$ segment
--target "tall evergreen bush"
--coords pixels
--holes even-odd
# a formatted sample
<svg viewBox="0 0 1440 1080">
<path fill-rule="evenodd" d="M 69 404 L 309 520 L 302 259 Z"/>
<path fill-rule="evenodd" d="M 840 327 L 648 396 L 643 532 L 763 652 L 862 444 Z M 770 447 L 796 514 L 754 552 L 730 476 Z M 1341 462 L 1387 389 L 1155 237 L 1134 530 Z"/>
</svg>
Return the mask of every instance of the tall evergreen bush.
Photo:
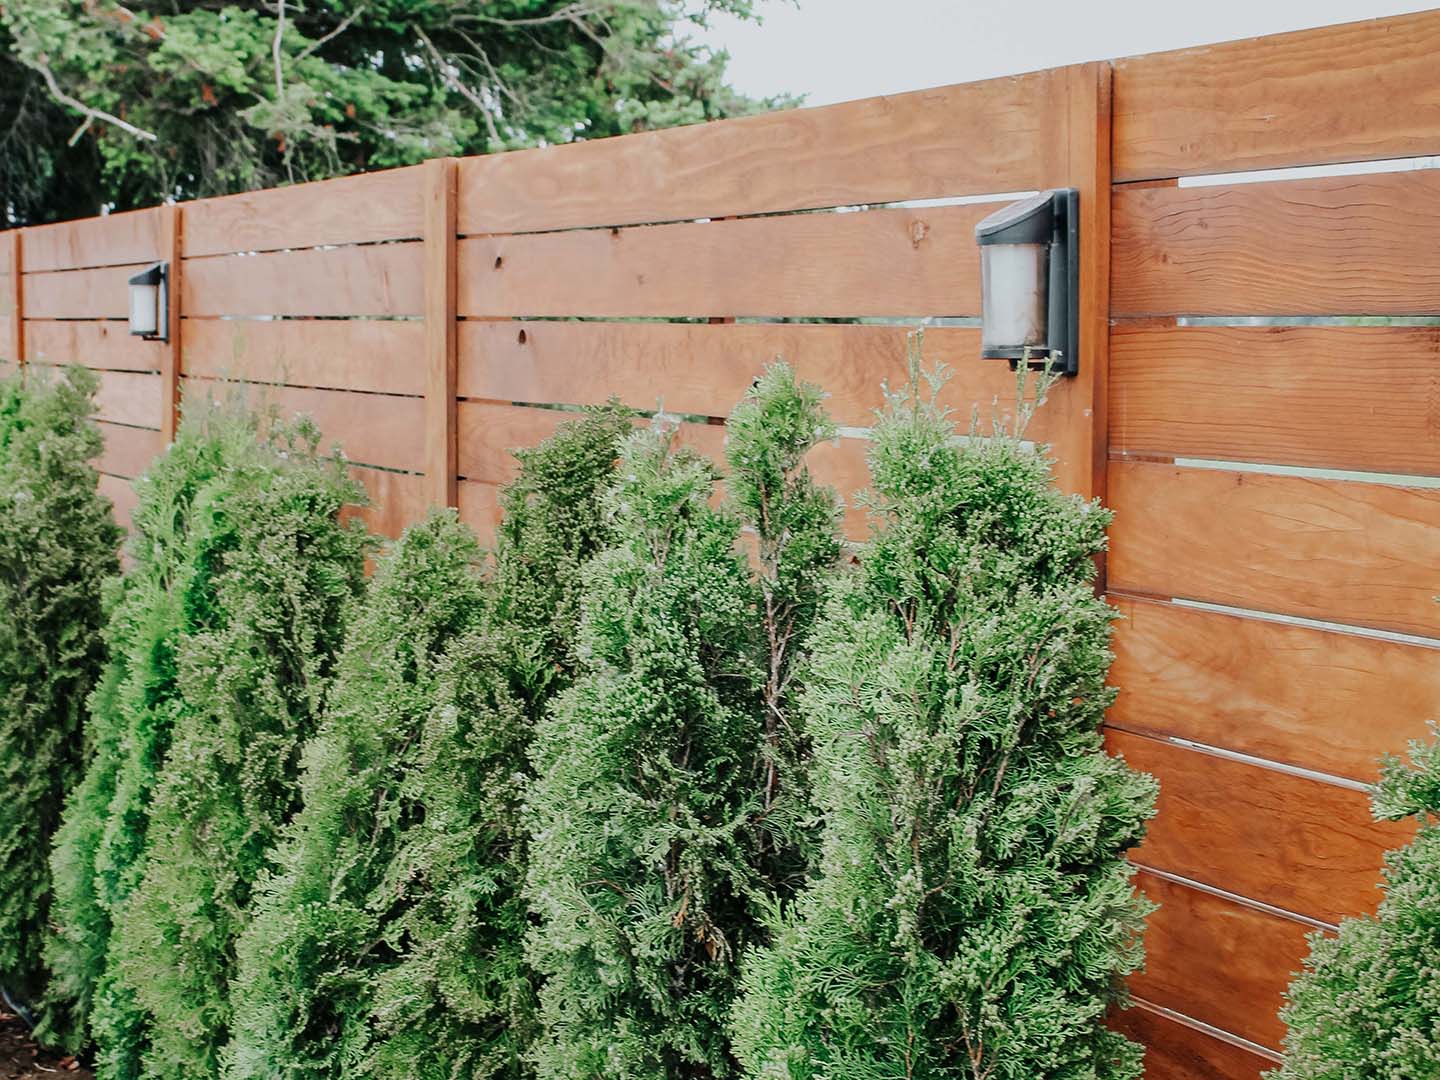
<svg viewBox="0 0 1440 1080">
<path fill-rule="evenodd" d="M 1371 802 L 1377 820 L 1419 819 L 1419 830 L 1410 844 L 1386 856 L 1385 894 L 1374 917 L 1345 919 L 1336 935 L 1315 933 L 1305 968 L 1292 985 L 1282 1017 L 1288 1025 L 1283 1066 L 1269 1075 L 1274 1080 L 1432 1080 L 1440 1075 L 1440 742 L 1412 743 L 1409 764 L 1387 757 Z"/>
<path fill-rule="evenodd" d="M 1103 1026 L 1104 1013 L 1122 995 L 1121 978 L 1139 966 L 1142 916 L 1122 852 L 1138 840 L 1154 803 L 1154 783 L 1104 754 L 1098 725 L 1112 694 L 1105 689 L 1111 610 L 1092 593 L 1093 556 L 1103 548 L 1108 513 L 1053 489 L 1046 460 L 1010 436 L 961 443 L 931 394 L 916 388 L 894 399 L 875 430 L 870 467 L 883 525 L 862 551 L 859 570 L 836 587 L 815 630 L 801 710 L 814 746 L 813 787 L 824 821 L 820 874 L 776 929 L 777 940 L 748 959 L 733 1022 L 737 1053 L 749 1077 L 872 1080 L 879 1077 L 984 1080 L 1117 1080 L 1140 1075 L 1140 1050 Z"/>
<path fill-rule="evenodd" d="M 286 832 L 276 875 L 262 886 L 253 919 L 241 942 L 235 1037 L 226 1074 L 232 1077 L 508 1077 L 525 1075 L 521 1054 L 533 1028 L 533 996 L 520 951 L 527 918 L 518 890 L 523 854 L 517 819 L 531 717 L 569 670 L 577 567 L 597 548 L 603 528 L 598 498 L 613 474 L 618 442 L 631 425 L 623 409 L 596 409 L 532 450 L 520 451 L 520 477 L 505 490 L 492 580 L 481 578 L 478 543 L 451 513 L 411 529 L 381 566 L 353 626 L 340 666 L 339 687 L 319 733 L 305 751 L 304 808 Z"/>
<path fill-rule="evenodd" d="M 21 1007 L 39 1008 L 48 986 L 41 952 L 51 908 L 51 876 L 47 855 L 68 791 L 80 782 L 84 766 L 84 704 L 104 665 L 102 585 L 118 571 L 119 535 L 108 500 L 97 493 L 98 473 L 91 462 L 103 445 L 92 418 L 97 379 L 86 369 L 74 368 L 50 380 L 33 372 L 0 381 L 0 792 L 0 985 Z M 36 1017 L 47 1040 L 63 1038 L 70 1025 L 64 1001 L 50 994 L 44 1014 Z"/>
</svg>

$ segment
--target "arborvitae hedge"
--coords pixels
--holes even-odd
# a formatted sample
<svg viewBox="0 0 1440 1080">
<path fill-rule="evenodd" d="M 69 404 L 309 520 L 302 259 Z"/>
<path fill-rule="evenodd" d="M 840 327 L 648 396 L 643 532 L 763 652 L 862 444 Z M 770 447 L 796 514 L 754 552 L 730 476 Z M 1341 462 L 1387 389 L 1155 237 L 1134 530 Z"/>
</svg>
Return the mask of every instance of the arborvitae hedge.
<svg viewBox="0 0 1440 1080">
<path fill-rule="evenodd" d="M 1378 820 L 1419 819 L 1419 832 L 1409 845 L 1387 855 L 1384 894 L 1376 916 L 1343 920 L 1338 935 L 1314 934 L 1306 968 L 1291 987 L 1282 1017 L 1289 1026 L 1283 1067 L 1269 1075 L 1274 1080 L 1432 1080 L 1440 1075 L 1440 742 L 1411 744 L 1411 765 L 1388 757 L 1371 801 Z"/>
<path fill-rule="evenodd" d="M 619 439 L 631 426 L 623 409 L 597 409 L 521 457 L 520 476 L 505 491 L 493 583 L 481 579 L 475 537 L 449 513 L 410 530 L 381 566 L 353 625 L 339 669 L 338 687 L 319 733 L 305 750 L 304 808 L 288 828 L 277 860 L 282 870 L 263 885 L 240 949 L 235 1036 L 226 1073 L 232 1077 L 518 1077 L 527 1074 L 521 1057 L 533 1029 L 533 994 L 520 950 L 527 914 L 517 891 L 522 869 L 518 812 L 531 719 L 553 687 L 568 681 L 578 566 L 597 548 L 603 528 L 598 497 L 611 480 Z"/>
<path fill-rule="evenodd" d="M 1122 852 L 1139 839 L 1153 803 L 1155 784 L 1104 753 L 1098 726 L 1112 693 L 1105 689 L 1111 610 L 1092 593 L 1093 556 L 1103 548 L 1108 513 L 1055 491 L 1045 459 L 1008 437 L 959 445 L 945 413 L 913 390 L 893 403 L 875 431 L 871 465 L 883 526 L 862 551 L 859 573 L 839 584 L 816 628 L 802 707 L 814 747 L 813 784 L 824 822 L 821 874 L 780 927 L 775 945 L 749 958 L 734 1026 L 737 1053 L 750 1077 L 870 1080 L 879 1077 L 1108 1080 L 1139 1076 L 1140 1050 L 1104 1027 L 1103 1017 L 1140 961 L 1139 934 L 1145 907 L 1136 899 Z"/>
<path fill-rule="evenodd" d="M 63 376 L 46 379 L 34 371 L 0 381 L 0 793 L 0 985 L 22 1006 L 37 1010 L 47 992 L 42 950 L 51 904 L 51 876 L 47 856 L 67 792 L 80 781 L 84 767 L 83 707 L 104 665 L 102 582 L 117 572 L 120 536 L 108 500 L 97 494 L 97 473 L 91 462 L 103 446 L 92 417 L 97 378 L 86 369 L 71 368 Z M 62 1039 L 71 1025 L 64 1002 L 52 995 L 39 1019 L 46 1040 Z"/>
</svg>

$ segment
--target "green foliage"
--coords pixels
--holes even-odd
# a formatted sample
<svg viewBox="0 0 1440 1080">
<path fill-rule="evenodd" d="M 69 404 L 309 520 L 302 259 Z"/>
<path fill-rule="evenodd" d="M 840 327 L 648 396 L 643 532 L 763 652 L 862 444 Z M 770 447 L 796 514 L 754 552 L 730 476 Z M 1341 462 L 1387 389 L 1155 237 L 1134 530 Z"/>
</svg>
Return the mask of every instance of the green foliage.
<svg viewBox="0 0 1440 1080">
<path fill-rule="evenodd" d="M 520 1077 L 528 1074 L 521 1055 L 533 1032 L 534 997 L 520 947 L 528 917 L 518 889 L 524 852 L 517 818 L 531 721 L 553 689 L 567 681 L 580 564 L 596 549 L 603 527 L 599 497 L 613 474 L 617 444 L 630 425 L 623 409 L 596 409 L 534 449 L 520 452 L 520 477 L 506 489 L 493 584 L 481 579 L 475 538 L 448 513 L 410 530 L 381 566 L 356 618 L 340 663 L 338 687 L 319 733 L 305 750 L 304 808 L 286 831 L 275 876 L 263 884 L 240 948 L 236 1028 L 227 1075 L 234 1077 Z"/>
<path fill-rule="evenodd" d="M 97 213 L 104 202 L 122 209 L 183 197 L 210 195 L 406 164 L 445 154 L 469 154 L 568 141 L 742 114 L 759 108 L 724 85 L 724 57 L 689 36 L 714 12 L 753 18 L 753 0 L 475 0 L 457 5 L 421 0 L 323 0 L 317 3 L 247 0 L 200 5 L 141 0 L 126 5 L 88 0 L 12 0 L 0 9 L 0 44 L 14 78 L 0 94 L 0 115 L 12 110 L 33 140 L 23 148 L 39 172 L 15 172 L 0 191 L 0 204 L 21 222 Z M 83 124 L 76 149 L 65 145 Z M 61 175 L 62 161 L 78 176 Z"/>
<path fill-rule="evenodd" d="M 816 628 L 801 708 L 814 749 L 813 786 L 824 823 L 820 875 L 775 927 L 776 941 L 746 959 L 743 997 L 733 1013 L 736 1053 L 750 1077 L 841 1080 L 900 1078 L 1120 1080 L 1140 1074 L 1140 1050 L 1103 1027 L 1103 1014 L 1122 995 L 1121 978 L 1138 967 L 1144 903 L 1136 898 L 1122 852 L 1139 839 L 1154 802 L 1155 784 L 1104 753 L 1098 726 L 1112 695 L 1105 687 L 1111 610 L 1092 593 L 1093 556 L 1103 548 L 1108 513 L 1054 490 L 1045 459 L 1010 436 L 959 443 L 931 382 L 928 398 L 915 386 L 894 398 L 875 430 L 870 467 L 884 524 L 862 550 L 859 570 L 837 585 Z"/>
<path fill-rule="evenodd" d="M 1412 743 L 1410 764 L 1388 757 L 1371 801 L 1377 820 L 1419 819 L 1420 827 L 1412 843 L 1386 856 L 1384 897 L 1375 916 L 1342 920 L 1338 935 L 1314 934 L 1306 967 L 1292 985 L 1282 1017 L 1289 1026 L 1283 1067 L 1269 1074 L 1272 1080 L 1421 1080 L 1440 1076 L 1440 891 L 1440 741 Z"/>
<path fill-rule="evenodd" d="M 91 463 L 103 444 L 92 418 L 97 380 L 87 369 L 71 368 L 61 377 L 46 379 L 34 371 L 0 381 L 0 792 L 0 983 L 14 999 L 39 1005 L 47 986 L 41 951 L 51 904 L 51 876 L 46 854 L 59 823 L 65 794 L 80 781 L 84 766 L 83 723 L 85 700 L 100 676 L 104 661 L 102 582 L 118 571 L 119 534 L 108 501 L 96 492 L 97 472 Z M 41 1019 L 50 1038 L 62 1037 L 68 1025 L 63 1002 L 52 999 L 50 1012 Z"/>
</svg>

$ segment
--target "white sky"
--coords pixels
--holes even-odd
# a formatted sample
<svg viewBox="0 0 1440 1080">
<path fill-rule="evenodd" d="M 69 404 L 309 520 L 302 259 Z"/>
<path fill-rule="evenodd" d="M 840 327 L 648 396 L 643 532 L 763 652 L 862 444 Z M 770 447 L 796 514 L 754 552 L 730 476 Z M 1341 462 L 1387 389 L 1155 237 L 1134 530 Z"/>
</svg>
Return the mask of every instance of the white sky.
<svg viewBox="0 0 1440 1080">
<path fill-rule="evenodd" d="M 704 39 L 731 52 L 730 81 L 740 92 L 760 96 L 784 92 L 801 93 L 814 105 L 1033 70 L 1077 62 L 1117 57 L 1434 8 L 1437 0 L 1407 3 L 1379 0 L 798 0 L 757 0 L 765 22 L 759 26 L 717 16 Z"/>
</svg>

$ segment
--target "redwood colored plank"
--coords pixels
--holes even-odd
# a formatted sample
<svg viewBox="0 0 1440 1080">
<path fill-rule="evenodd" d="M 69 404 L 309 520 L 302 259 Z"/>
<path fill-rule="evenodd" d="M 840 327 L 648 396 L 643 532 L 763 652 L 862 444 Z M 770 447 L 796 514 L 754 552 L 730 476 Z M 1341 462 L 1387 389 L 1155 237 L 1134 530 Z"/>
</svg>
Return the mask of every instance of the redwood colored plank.
<svg viewBox="0 0 1440 1080">
<path fill-rule="evenodd" d="M 104 448 L 95 462 L 100 471 L 114 476 L 132 479 L 143 474 L 164 449 L 164 442 L 159 431 L 147 428 L 129 427 L 101 421 L 97 424 L 104 439 Z"/>
<path fill-rule="evenodd" d="M 424 168 L 424 335 L 426 462 L 425 469 L 429 502 L 439 506 L 456 506 L 457 493 L 456 393 L 457 375 L 456 159 L 447 158 L 428 161 Z"/>
<path fill-rule="evenodd" d="M 1043 184 L 1058 155 L 1063 114 L 1055 108 L 1065 68 L 911 93 L 534 150 L 474 157 L 461 161 L 459 222 L 462 233 L 497 233 L 767 213 L 821 207 L 1029 189 Z"/>
<path fill-rule="evenodd" d="M 996 206 L 959 206 L 798 215 L 643 227 L 465 239 L 459 243 L 459 313 L 468 316 L 835 316 L 938 316 L 975 314 L 979 308 L 979 260 L 973 225 Z"/>
<path fill-rule="evenodd" d="M 1110 473 L 1110 501 L 1116 516 L 1110 532 L 1109 583 L 1115 591 L 1162 597 L 1175 597 L 1440 638 L 1440 607 L 1434 600 L 1440 580 L 1440 548 L 1434 541 L 1440 521 L 1440 490 L 1185 467 L 1143 462 L 1113 462 Z"/>
<path fill-rule="evenodd" d="M 1293 973 L 1300 970 L 1309 951 L 1308 937 L 1314 927 L 1141 871 L 1136 884 L 1159 908 L 1148 919 L 1145 936 L 1146 968 L 1129 981 L 1134 995 L 1279 1052 L 1286 1030 L 1278 1015 Z"/>
<path fill-rule="evenodd" d="M 31 361 L 55 364 L 78 364 L 95 369 L 127 371 L 159 371 L 160 351 L 158 344 L 130 334 L 126 322 L 111 320 L 36 320 L 27 320 L 25 329 L 28 357 Z"/>
<path fill-rule="evenodd" d="M 236 393 L 255 408 L 272 409 L 284 420 L 303 415 L 312 419 L 322 434 L 321 448 L 339 447 L 347 459 L 357 464 L 418 473 L 424 469 L 423 399 L 298 387 L 244 386 L 191 378 L 183 381 L 186 399 L 209 396 L 225 399 Z"/>
<path fill-rule="evenodd" d="M 1440 475 L 1440 363 L 1440 327 L 1187 327 L 1120 323 L 1111 330 L 1110 446 L 1113 451 L 1426 475 Z"/>
<path fill-rule="evenodd" d="M 1373 911 L 1381 896 L 1378 886 L 1385 850 L 1403 845 L 1415 834 L 1409 823 L 1376 823 L 1371 816 L 1367 795 L 1362 791 L 1219 756 L 1162 741 L 1111 729 L 1105 733 L 1108 751 L 1123 756 L 1132 767 L 1155 776 L 1161 782 L 1157 818 L 1150 823 L 1145 842 L 1131 853 L 1135 862 L 1326 923 L 1337 923 L 1341 918 Z"/>
<path fill-rule="evenodd" d="M 1440 151 L 1440 98 L 1435 91 L 1434 55 L 1440 50 L 1440 13 L 1427 12 L 1132 58 L 1117 62 L 1114 158 L 1116 179 L 1125 180 L 1430 154 Z"/>
<path fill-rule="evenodd" d="M 24 269 L 28 272 L 109 266 L 153 261 L 161 259 L 160 208 L 150 208 L 53 224 L 29 227 L 25 230 Z"/>
<path fill-rule="evenodd" d="M 422 244 L 400 243 L 193 259 L 185 260 L 182 283 L 183 307 L 186 316 L 247 315 L 318 316 L 419 315 L 423 312 Z"/>
<path fill-rule="evenodd" d="M 384 471 L 356 466 L 350 470 L 352 476 L 365 487 L 369 500 L 368 505 L 347 507 L 346 517 L 362 520 L 372 533 L 390 539 L 397 539 L 405 528 L 422 520 L 427 510 L 424 476 Z"/>
<path fill-rule="evenodd" d="M 1258 1080 L 1278 1062 L 1138 1004 L 1111 1017 L 1110 1026 L 1145 1046 L 1145 1080 Z"/>
<path fill-rule="evenodd" d="M 1413 171 L 1220 186 L 1114 189 L 1112 315 L 1412 315 L 1440 312 L 1440 171 Z"/>
<path fill-rule="evenodd" d="M 122 527 L 128 530 L 133 513 L 138 503 L 138 498 L 130 480 L 101 473 L 98 480 L 98 489 L 100 494 L 110 499 L 113 505 L 115 521 Z"/>
<path fill-rule="evenodd" d="M 96 396 L 96 418 L 114 423 L 149 428 L 159 429 L 161 420 L 162 390 L 159 374 L 116 371 L 98 371 L 99 386 Z"/>
<path fill-rule="evenodd" d="M 305 248 L 329 244 L 349 244 L 420 237 L 422 233 L 421 165 L 203 200 L 186 204 L 185 258 L 234 252 Z"/>
<path fill-rule="evenodd" d="M 200 377 L 288 383 L 292 385 L 417 396 L 424 394 L 423 323 L 415 320 L 364 319 L 286 319 L 280 320 L 192 318 L 184 321 L 184 373 Z"/>
<path fill-rule="evenodd" d="M 22 302 L 26 320 L 54 318 L 128 320 L 128 278 L 145 267 L 144 263 L 67 271 L 28 273 L 22 275 Z"/>
<path fill-rule="evenodd" d="M 472 528 L 482 543 L 487 546 L 493 545 L 496 529 L 502 516 L 499 498 L 499 488 L 494 485 L 461 480 L 457 487 L 458 512 L 461 520 Z"/>
<path fill-rule="evenodd" d="M 1401 750 L 1409 740 L 1425 737 L 1428 722 L 1440 712 L 1440 649 L 1203 610 L 1112 594 L 1109 599 L 1126 618 L 1116 627 L 1111 682 L 1121 690 L 1106 722 L 1127 731 L 1184 739 L 1368 783 L 1378 778 L 1378 757 Z"/>
<path fill-rule="evenodd" d="M 14 363 L 18 351 L 15 347 L 14 341 L 16 321 L 5 315 L 0 315 L 0 362 Z M 0 288 L 4 287 L 3 279 L 0 279 Z"/>
</svg>

